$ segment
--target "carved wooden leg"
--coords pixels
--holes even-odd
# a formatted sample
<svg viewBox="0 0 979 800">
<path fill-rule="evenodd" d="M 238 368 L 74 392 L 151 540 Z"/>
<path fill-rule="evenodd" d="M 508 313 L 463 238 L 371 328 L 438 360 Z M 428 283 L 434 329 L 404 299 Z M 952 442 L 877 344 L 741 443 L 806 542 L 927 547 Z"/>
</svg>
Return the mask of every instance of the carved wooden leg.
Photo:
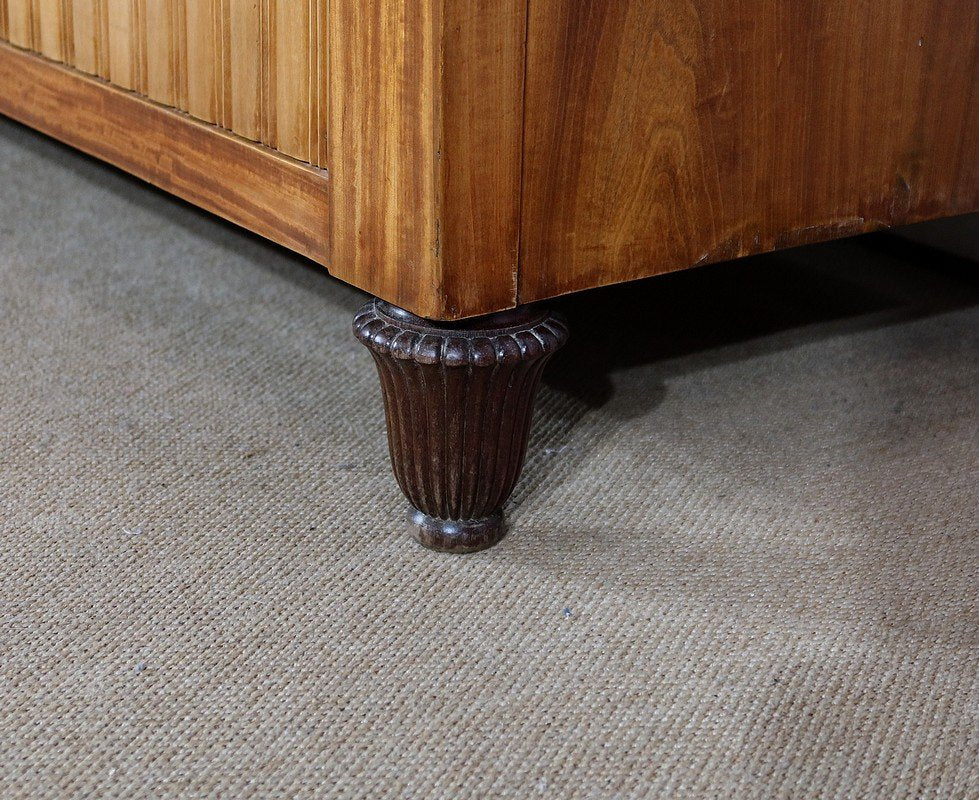
<svg viewBox="0 0 979 800">
<path fill-rule="evenodd" d="M 545 362 L 567 340 L 568 330 L 562 319 L 542 310 L 518 309 L 459 323 L 435 324 L 376 299 L 361 309 L 354 319 L 354 334 L 371 350 L 379 372 L 385 404 L 390 453 L 396 479 L 412 506 L 409 517 L 412 534 L 425 546 L 445 552 L 470 552 L 489 548 L 505 535 L 502 507 L 515 486 L 525 456 L 535 394 Z"/>
</svg>

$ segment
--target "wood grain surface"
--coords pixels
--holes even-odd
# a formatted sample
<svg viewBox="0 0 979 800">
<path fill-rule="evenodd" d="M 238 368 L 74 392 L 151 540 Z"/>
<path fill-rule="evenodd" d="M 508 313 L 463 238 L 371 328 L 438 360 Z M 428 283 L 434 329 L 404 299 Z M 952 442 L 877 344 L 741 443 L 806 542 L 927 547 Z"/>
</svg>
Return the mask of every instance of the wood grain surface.
<svg viewBox="0 0 979 800">
<path fill-rule="evenodd" d="M 519 262 L 520 210 L 523 128 L 524 61 L 526 33 L 526 0 L 451 0 L 443 6 L 441 124 L 438 134 L 439 169 L 440 251 L 444 305 L 440 316 L 452 318 L 512 307 L 516 303 Z"/>
<path fill-rule="evenodd" d="M 673 269 L 979 208 L 979 3 L 929 0 L 884 3 L 867 0 L 677 0 L 653 3 L 643 0 L 535 0 L 530 6 L 523 226 L 519 300 L 526 302 L 584 288 L 642 277 Z"/>
<path fill-rule="evenodd" d="M 328 161 L 335 191 L 331 227 L 335 259 L 358 276 L 361 283 L 374 286 L 376 296 L 401 298 L 410 305 L 416 298 L 425 304 L 424 316 L 436 312 L 441 279 L 437 255 L 438 217 L 436 206 L 436 126 L 438 14 L 436 0 L 418 0 L 410 11 L 402 3 L 335 2 L 329 21 L 329 73 L 333 88 L 329 95 Z"/>
<path fill-rule="evenodd" d="M 104 82 L 47 61 L 0 42 L 0 112 L 123 169 L 159 187 L 324 264 L 330 264 L 329 242 L 324 223 L 329 214 L 330 186 L 325 172 L 156 104 Z"/>
<path fill-rule="evenodd" d="M 525 0 L 419 0 L 411 5 L 376 1 L 344 0 L 330 7 L 330 115 L 328 160 L 335 189 L 332 224 L 335 258 L 376 294 L 427 318 L 454 319 L 512 307 L 516 301 L 519 220 Z"/>
</svg>

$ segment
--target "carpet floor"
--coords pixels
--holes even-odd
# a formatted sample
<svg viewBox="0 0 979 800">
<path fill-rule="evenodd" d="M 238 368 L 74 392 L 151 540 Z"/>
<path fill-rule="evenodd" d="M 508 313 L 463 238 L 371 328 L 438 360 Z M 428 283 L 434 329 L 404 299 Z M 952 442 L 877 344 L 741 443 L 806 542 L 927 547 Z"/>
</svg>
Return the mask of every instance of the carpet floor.
<svg viewBox="0 0 979 800">
<path fill-rule="evenodd" d="M 371 359 L 350 333 L 351 316 L 366 298 L 305 261 L 13 123 L 0 122 L 0 795 L 4 798 L 760 798 L 978 798 L 979 780 L 979 273 L 973 260 L 882 234 L 711 267 L 565 299 L 575 339 L 548 368 L 525 472 L 508 510 L 513 529 L 500 547 L 469 557 L 442 556 L 423 550 L 404 535 L 404 505 L 388 465 L 381 400 Z M 959 239 L 979 241 L 979 219 L 961 219 Z"/>
</svg>

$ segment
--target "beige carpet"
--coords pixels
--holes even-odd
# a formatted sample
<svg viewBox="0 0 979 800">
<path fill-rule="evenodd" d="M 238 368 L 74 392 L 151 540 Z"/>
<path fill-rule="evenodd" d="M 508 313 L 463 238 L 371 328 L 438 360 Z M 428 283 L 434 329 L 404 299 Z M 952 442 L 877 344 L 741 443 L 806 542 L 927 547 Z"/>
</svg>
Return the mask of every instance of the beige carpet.
<svg viewBox="0 0 979 800">
<path fill-rule="evenodd" d="M 370 357 L 349 334 L 350 319 L 365 297 L 295 257 L 20 127 L 3 122 L 0 136 L 0 798 L 882 798 L 978 798 L 979 790 L 979 272 L 969 261 L 881 235 L 691 272 L 574 298 L 564 304 L 578 336 L 549 373 L 525 476 L 509 509 L 514 530 L 498 549 L 465 558 L 424 552 L 403 534 L 403 505 L 388 468 L 380 398 Z M 960 240 L 977 241 L 979 221 L 962 220 Z"/>
</svg>

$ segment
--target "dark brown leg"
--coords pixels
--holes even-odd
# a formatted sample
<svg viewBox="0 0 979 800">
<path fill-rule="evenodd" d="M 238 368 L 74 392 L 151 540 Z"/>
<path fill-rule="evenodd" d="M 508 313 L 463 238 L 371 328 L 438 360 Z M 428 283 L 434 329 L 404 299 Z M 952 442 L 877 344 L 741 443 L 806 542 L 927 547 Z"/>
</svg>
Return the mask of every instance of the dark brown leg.
<svg viewBox="0 0 979 800">
<path fill-rule="evenodd" d="M 361 309 L 354 319 L 354 333 L 371 351 L 377 365 L 384 397 L 391 458 L 396 479 L 412 506 L 409 516 L 412 533 L 424 546 L 447 552 L 472 552 L 493 546 L 505 535 L 502 506 L 512 492 L 524 461 L 536 390 L 545 361 L 567 341 L 567 327 L 560 318 L 539 309 L 518 309 L 459 323 L 435 324 L 376 299 Z"/>
</svg>

